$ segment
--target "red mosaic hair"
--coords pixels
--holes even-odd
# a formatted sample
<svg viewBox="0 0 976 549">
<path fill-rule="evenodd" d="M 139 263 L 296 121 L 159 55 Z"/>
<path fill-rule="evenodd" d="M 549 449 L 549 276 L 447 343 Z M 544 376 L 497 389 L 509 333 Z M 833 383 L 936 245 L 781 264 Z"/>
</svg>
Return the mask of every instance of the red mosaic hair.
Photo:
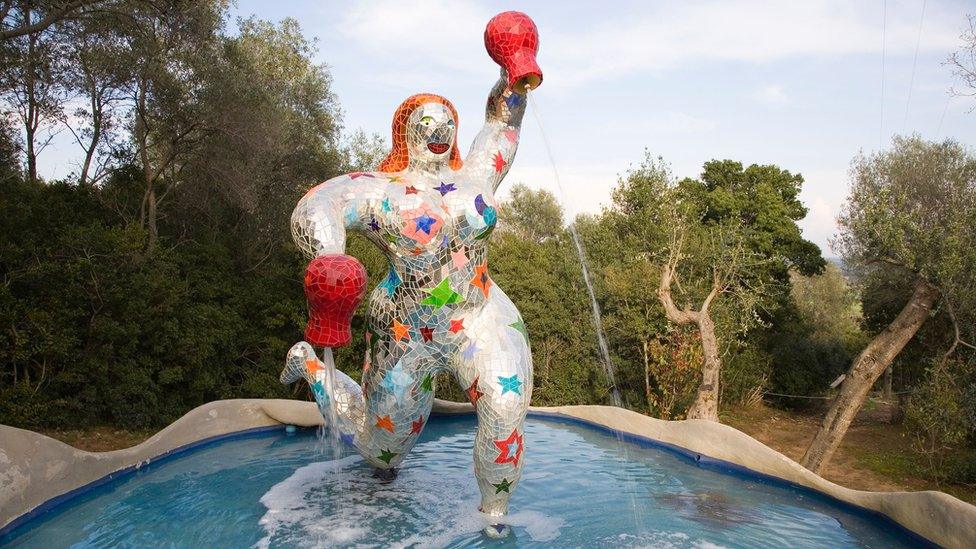
<svg viewBox="0 0 976 549">
<path fill-rule="evenodd" d="M 450 111 L 457 125 L 458 118 L 457 111 L 451 102 L 440 95 L 424 93 L 411 96 L 402 102 L 395 112 L 392 124 L 392 148 L 389 154 L 379 165 L 378 171 L 388 173 L 401 171 L 407 168 L 409 161 L 409 155 L 406 138 L 406 124 L 414 110 L 425 103 L 434 102 L 445 105 Z M 449 166 L 454 170 L 459 170 L 463 163 L 457 145 L 457 131 L 450 149 Z"/>
</svg>

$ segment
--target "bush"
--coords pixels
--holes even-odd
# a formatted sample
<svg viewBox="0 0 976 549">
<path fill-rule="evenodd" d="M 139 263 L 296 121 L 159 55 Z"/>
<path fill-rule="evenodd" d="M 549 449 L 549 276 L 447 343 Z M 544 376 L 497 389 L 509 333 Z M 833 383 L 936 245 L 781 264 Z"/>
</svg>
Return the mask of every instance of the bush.
<svg viewBox="0 0 976 549">
<path fill-rule="evenodd" d="M 958 359 L 939 359 L 929 368 L 924 382 L 916 389 L 909 400 L 905 415 L 906 426 L 913 437 L 912 447 L 920 458 L 921 472 L 939 482 L 961 483 L 972 482 L 976 477 L 976 468 L 967 460 L 955 460 L 957 450 L 976 434 L 976 364 Z"/>
</svg>

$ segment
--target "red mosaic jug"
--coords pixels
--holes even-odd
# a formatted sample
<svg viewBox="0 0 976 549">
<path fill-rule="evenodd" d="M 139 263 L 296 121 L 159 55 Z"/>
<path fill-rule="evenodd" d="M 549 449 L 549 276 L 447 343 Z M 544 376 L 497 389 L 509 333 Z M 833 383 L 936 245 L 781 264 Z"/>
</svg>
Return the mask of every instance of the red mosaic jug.
<svg viewBox="0 0 976 549">
<path fill-rule="evenodd" d="M 541 84 L 543 76 L 535 58 L 539 47 L 538 31 L 534 22 L 526 14 L 516 11 L 507 11 L 497 15 L 489 21 L 484 34 L 485 45 L 490 57 L 506 70 L 509 80 L 509 87 L 520 93 L 528 89 L 533 89 Z"/>
<path fill-rule="evenodd" d="M 367 274 L 361 263 L 353 257 L 342 254 L 331 254 L 317 257 L 308 265 L 304 280 L 305 292 L 308 304 L 309 318 L 305 333 L 305 339 L 314 346 L 339 347 L 348 344 L 351 340 L 351 321 L 353 314 L 365 295 L 367 280 Z"/>
</svg>

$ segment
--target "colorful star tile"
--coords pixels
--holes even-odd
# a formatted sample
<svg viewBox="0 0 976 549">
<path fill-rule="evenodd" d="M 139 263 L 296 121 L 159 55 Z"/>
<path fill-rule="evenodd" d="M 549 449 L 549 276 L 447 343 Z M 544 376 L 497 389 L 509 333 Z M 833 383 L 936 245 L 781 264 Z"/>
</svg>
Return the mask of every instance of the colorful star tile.
<svg viewBox="0 0 976 549">
<path fill-rule="evenodd" d="M 373 217 L 371 215 L 370 221 L 368 225 L 371 230 L 375 231 L 379 231 L 381 227 L 377 220 Z"/>
<path fill-rule="evenodd" d="M 476 342 L 472 340 L 468 346 L 462 351 L 462 357 L 466 360 L 471 360 L 477 352 L 481 350 L 477 345 Z"/>
<path fill-rule="evenodd" d="M 312 358 L 305 361 L 305 365 L 306 371 L 314 376 L 316 373 L 320 372 L 325 371 L 324 366 L 316 358 Z"/>
<path fill-rule="evenodd" d="M 392 328 L 395 341 L 398 342 L 405 338 L 408 342 L 410 340 L 409 331 L 410 325 L 405 324 L 401 323 L 396 319 L 394 319 Z"/>
<path fill-rule="evenodd" d="M 501 482 L 497 483 L 493 483 L 492 486 L 496 488 L 496 494 L 503 492 L 510 493 L 510 489 L 512 485 L 512 483 L 506 479 L 504 477 Z"/>
<path fill-rule="evenodd" d="M 513 128 L 510 128 L 503 131 L 503 134 L 510 143 L 515 143 L 518 139 L 519 131 Z"/>
<path fill-rule="evenodd" d="M 434 306 L 434 311 L 447 304 L 453 304 L 464 300 L 463 296 L 454 291 L 450 286 L 450 278 L 444 278 L 434 289 L 423 290 L 431 295 L 421 301 L 421 304 Z"/>
<path fill-rule="evenodd" d="M 382 429 L 387 430 L 390 434 L 394 433 L 394 426 L 390 415 L 380 416 L 377 415 L 377 420 L 375 424 L 376 427 Z"/>
<path fill-rule="evenodd" d="M 418 231 L 421 231 L 428 235 L 432 233 L 432 228 L 435 224 L 437 220 L 435 218 L 431 217 L 426 214 L 423 214 L 414 220 Z"/>
<path fill-rule="evenodd" d="M 388 449 L 383 449 L 378 457 L 376 458 L 388 464 L 399 454 L 393 452 Z"/>
<path fill-rule="evenodd" d="M 433 385 L 434 379 L 433 374 L 427 373 L 421 383 L 420 389 L 427 392 L 433 392 Z"/>
<path fill-rule="evenodd" d="M 463 318 L 459 319 L 454 319 L 450 320 L 450 324 L 449 331 L 456 334 L 464 329 L 464 319 Z"/>
<path fill-rule="evenodd" d="M 397 287 L 401 286 L 402 281 L 392 264 L 391 263 L 388 275 L 385 280 L 377 286 L 387 291 L 387 296 L 392 298 Z"/>
<path fill-rule="evenodd" d="M 479 288 L 486 299 L 488 297 L 490 288 L 493 283 L 487 273 L 487 263 L 475 266 L 475 274 L 469 283 Z"/>
<path fill-rule="evenodd" d="M 401 212 L 401 216 L 403 220 L 402 234 L 407 237 L 412 239 L 421 244 L 426 244 L 431 241 L 443 226 L 443 221 L 440 216 L 431 210 L 429 206 L 424 205 L 422 207 Z"/>
<path fill-rule="evenodd" d="M 452 261 L 456 269 L 460 269 L 464 267 L 468 262 L 469 260 L 466 254 L 466 249 L 463 245 L 459 250 L 451 253 Z"/>
<path fill-rule="evenodd" d="M 503 157 L 502 158 L 501 152 L 496 152 L 493 160 L 496 173 L 500 173 L 506 164 L 507 164 Z"/>
<path fill-rule="evenodd" d="M 523 382 L 519 380 L 517 375 L 513 375 L 508 377 L 498 376 L 498 381 L 502 388 L 501 394 L 503 395 L 507 392 L 513 392 L 521 396 Z"/>
<path fill-rule="evenodd" d="M 424 420 L 422 416 L 416 420 L 412 421 L 411 434 L 418 434 L 422 431 L 424 424 Z"/>
<path fill-rule="evenodd" d="M 499 456 L 495 459 L 495 463 L 501 464 L 510 463 L 514 466 L 517 466 L 523 450 L 523 437 L 517 430 L 513 430 L 509 437 L 503 440 L 497 440 L 493 441 L 499 451 Z"/>
<path fill-rule="evenodd" d="M 527 342 L 529 341 L 528 336 L 527 330 L 524 323 L 520 317 L 514 322 L 508 325 L 508 326 L 513 328 L 521 333 Z"/>
<path fill-rule="evenodd" d="M 410 373 L 406 371 L 401 363 L 397 363 L 394 367 L 387 371 L 381 384 L 381 386 L 393 395 L 398 403 L 402 403 L 406 396 L 407 389 L 410 388 L 414 378 Z"/>
<path fill-rule="evenodd" d="M 419 190 L 413 185 L 409 185 L 405 187 L 405 195 L 415 194 L 419 194 Z"/>
<path fill-rule="evenodd" d="M 518 94 L 513 92 L 509 96 L 504 99 L 509 109 L 513 109 L 521 104 L 521 96 Z"/>
<path fill-rule="evenodd" d="M 458 190 L 457 189 L 454 183 L 446 183 L 442 182 L 439 186 L 433 188 L 438 191 L 439 191 L 442 196 L 444 196 L 450 192 Z"/>
<path fill-rule="evenodd" d="M 430 327 L 424 326 L 419 329 L 423 338 L 424 342 L 431 342 L 433 338 L 434 329 Z"/>
<path fill-rule="evenodd" d="M 465 391 L 471 403 L 476 405 L 478 400 L 485 394 L 478 389 L 479 378 L 476 377 L 472 383 Z"/>
</svg>

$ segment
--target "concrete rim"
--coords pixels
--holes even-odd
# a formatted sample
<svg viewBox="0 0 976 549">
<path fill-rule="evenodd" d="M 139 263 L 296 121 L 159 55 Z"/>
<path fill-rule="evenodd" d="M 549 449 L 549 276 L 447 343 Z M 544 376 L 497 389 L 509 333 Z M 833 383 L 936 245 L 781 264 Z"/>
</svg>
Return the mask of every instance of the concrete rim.
<svg viewBox="0 0 976 549">
<path fill-rule="evenodd" d="M 227 438 L 278 429 L 287 424 L 305 427 L 319 426 L 323 421 L 314 402 L 273 399 L 241 399 L 210 402 L 193 410 L 142 443 L 131 448 L 101 453 L 85 452 L 35 432 L 0 425 L 0 537 L 79 494 L 152 462 L 168 459 L 201 445 L 213 444 Z M 660 444 L 694 458 L 709 460 L 814 491 L 845 504 L 887 517 L 921 538 L 946 547 L 964 547 L 976 544 L 976 507 L 938 491 L 902 492 L 873 492 L 848 489 L 817 476 L 790 459 L 729 426 L 703 420 L 663 421 L 621 408 L 592 406 L 531 407 L 531 415 L 567 418 L 599 428 Z M 475 411 L 470 404 L 435 400 L 433 412 L 440 414 L 466 414 Z"/>
</svg>

